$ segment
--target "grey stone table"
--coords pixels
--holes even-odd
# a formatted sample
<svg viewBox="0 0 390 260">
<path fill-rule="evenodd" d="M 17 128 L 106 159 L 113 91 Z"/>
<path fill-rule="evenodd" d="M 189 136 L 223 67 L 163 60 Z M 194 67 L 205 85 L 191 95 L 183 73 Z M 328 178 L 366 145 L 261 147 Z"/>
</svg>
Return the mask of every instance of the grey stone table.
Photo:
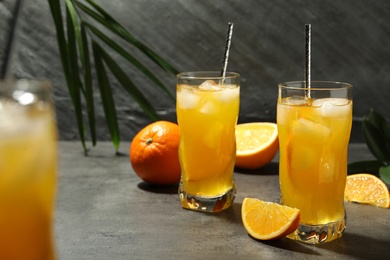
<svg viewBox="0 0 390 260">
<path fill-rule="evenodd" d="M 277 159 L 263 169 L 245 172 L 237 170 L 235 177 L 238 190 L 236 199 L 232 207 L 218 214 L 205 214 L 181 209 L 177 194 L 177 187 L 158 188 L 147 185 L 135 175 L 129 163 L 128 154 L 129 143 L 121 143 L 120 155 L 115 155 L 113 145 L 108 142 L 99 142 L 96 147 L 91 149 L 88 157 L 84 157 L 80 142 L 60 142 L 60 166 L 55 225 L 55 236 L 58 255 L 59 259 L 277 259 L 310 259 L 314 256 L 320 256 L 324 258 L 351 259 L 390 259 L 390 210 L 364 205 L 345 203 L 348 219 L 347 228 L 342 238 L 329 243 L 317 246 L 301 244 L 285 238 L 275 241 L 265 242 L 257 241 L 248 236 L 241 222 L 241 205 L 244 197 L 252 197 L 275 202 L 279 199 Z M 351 144 L 349 156 L 350 161 L 362 160 L 372 158 L 364 144 Z"/>
</svg>

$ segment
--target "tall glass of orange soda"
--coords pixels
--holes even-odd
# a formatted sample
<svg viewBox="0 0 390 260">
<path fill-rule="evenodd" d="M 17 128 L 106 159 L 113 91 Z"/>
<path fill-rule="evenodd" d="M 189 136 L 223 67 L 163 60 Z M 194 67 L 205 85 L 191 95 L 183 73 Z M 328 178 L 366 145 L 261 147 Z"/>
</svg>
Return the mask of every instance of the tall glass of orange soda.
<svg viewBox="0 0 390 260">
<path fill-rule="evenodd" d="M 308 243 L 317 244 L 330 241 L 342 236 L 346 225 L 346 218 L 343 200 L 347 171 L 347 153 L 352 121 L 352 85 L 347 83 L 316 81 L 311 81 L 311 87 L 307 89 L 306 83 L 302 81 L 282 83 L 278 85 L 277 121 L 280 146 L 280 160 L 279 171 L 281 195 L 281 204 L 300 209 L 301 213 L 301 220 L 299 228 L 288 237 Z"/>
<path fill-rule="evenodd" d="M 179 156 L 182 174 L 179 189 L 180 202 L 183 208 L 197 211 L 218 212 L 230 206 L 235 198 L 236 188 L 233 176 L 236 152 L 235 127 L 237 123 L 239 109 L 240 77 L 238 73 L 227 72 L 225 77 L 221 77 L 219 72 L 184 72 L 177 75 L 177 115 L 180 131 Z"/>
<path fill-rule="evenodd" d="M 49 83 L 45 82 L 19 80 L 17 81 L 0 82 L 0 259 L 55 259 L 55 253 L 53 238 L 53 215 L 57 175 L 57 135 L 53 105 L 51 99 L 51 88 Z"/>
</svg>

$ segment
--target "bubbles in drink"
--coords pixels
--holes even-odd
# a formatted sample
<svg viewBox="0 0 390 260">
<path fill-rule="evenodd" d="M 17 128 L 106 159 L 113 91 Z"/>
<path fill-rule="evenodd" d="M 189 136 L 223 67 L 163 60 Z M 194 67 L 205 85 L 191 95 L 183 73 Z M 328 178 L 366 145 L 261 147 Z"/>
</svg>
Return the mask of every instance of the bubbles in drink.
<svg viewBox="0 0 390 260">
<path fill-rule="evenodd" d="M 322 158 L 321 164 L 319 168 L 319 181 L 322 183 L 331 183 L 336 180 L 334 180 L 336 171 L 335 166 L 337 165 L 335 156 L 329 151 L 323 153 Z"/>
</svg>

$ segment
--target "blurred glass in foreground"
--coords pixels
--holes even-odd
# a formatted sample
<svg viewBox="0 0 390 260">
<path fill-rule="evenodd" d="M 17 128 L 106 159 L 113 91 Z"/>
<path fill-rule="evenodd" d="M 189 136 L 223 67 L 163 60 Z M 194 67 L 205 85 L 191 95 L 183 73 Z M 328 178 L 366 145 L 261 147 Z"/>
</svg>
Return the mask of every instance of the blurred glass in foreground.
<svg viewBox="0 0 390 260">
<path fill-rule="evenodd" d="M 57 176 L 57 134 L 53 104 L 51 97 L 51 85 L 47 82 L 20 80 L 16 81 L 6 81 L 0 82 L 0 259 L 55 259 L 55 252 L 53 238 L 53 221 Z"/>
</svg>

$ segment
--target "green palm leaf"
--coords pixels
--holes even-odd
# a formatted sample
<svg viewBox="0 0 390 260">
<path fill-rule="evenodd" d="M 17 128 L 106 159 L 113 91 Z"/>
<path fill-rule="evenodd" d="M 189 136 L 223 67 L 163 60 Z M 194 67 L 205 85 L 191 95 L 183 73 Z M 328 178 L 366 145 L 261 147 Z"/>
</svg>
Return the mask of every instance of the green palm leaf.
<svg viewBox="0 0 390 260">
<path fill-rule="evenodd" d="M 376 125 L 367 119 L 366 118 L 363 122 L 363 134 L 367 145 L 372 154 L 380 161 L 383 162 L 390 162 L 390 153 L 387 148 L 386 142 L 384 142 L 383 136 L 380 130 L 376 126 Z"/>
<path fill-rule="evenodd" d="M 383 116 L 371 109 L 369 115 L 363 119 L 363 134 L 366 144 L 368 148 L 372 154 L 377 160 L 367 161 L 363 161 L 353 162 L 348 164 L 348 174 L 361 173 L 365 173 L 363 172 L 374 174 L 380 177 L 384 181 L 388 184 L 390 184 L 390 125 Z"/>
<path fill-rule="evenodd" d="M 117 121 L 117 117 L 114 100 L 112 95 L 111 88 L 102 59 L 101 49 L 96 42 L 92 41 L 92 46 L 94 57 L 97 75 L 99 90 L 100 88 L 100 93 L 104 110 L 105 116 L 114 147 L 116 148 L 116 151 L 118 151 L 120 139 L 119 133 L 119 129 Z"/>
<path fill-rule="evenodd" d="M 140 42 L 131 34 L 119 23 L 110 15 L 106 12 L 92 0 L 87 0 L 88 3 L 96 10 L 100 13 L 100 15 L 94 11 L 89 8 L 85 5 L 78 1 L 76 1 L 77 6 L 91 17 L 97 21 L 111 31 L 129 43 L 135 46 L 142 52 L 146 55 L 158 65 L 165 70 L 174 74 L 177 74 L 178 72 L 173 66 L 168 63 L 144 44 Z"/>
<path fill-rule="evenodd" d="M 139 70 L 143 73 L 149 78 L 158 86 L 163 90 L 174 100 L 174 97 L 161 81 L 149 71 L 146 67 L 123 48 L 116 43 L 108 37 L 102 32 L 94 26 L 86 22 L 85 21 L 85 26 L 87 27 L 97 36 L 105 43 L 131 63 Z"/>
<path fill-rule="evenodd" d="M 67 57 L 68 53 L 67 43 L 65 39 L 65 35 L 63 26 L 62 17 L 61 7 L 59 1 L 60 0 L 48 0 L 51 12 L 54 22 L 57 34 L 56 33 L 57 39 L 57 41 L 60 54 L 61 61 L 63 68 L 66 80 L 68 80 L 70 72 L 69 71 L 69 66 Z"/>
<path fill-rule="evenodd" d="M 380 134 L 381 143 L 383 143 L 385 147 L 386 152 L 388 155 L 389 161 L 390 159 L 390 126 L 389 124 L 384 117 L 372 109 L 371 109 L 369 114 L 367 118 L 365 118 L 365 121 L 369 121 L 375 129 L 377 129 L 379 134 Z"/>
<path fill-rule="evenodd" d="M 142 93 L 143 92 L 139 91 L 135 85 L 126 74 L 110 56 L 102 49 L 99 49 L 100 53 L 105 62 L 119 82 L 120 82 L 127 92 L 135 99 L 143 110 L 149 115 L 149 117 L 157 121 L 159 118 L 155 110 L 149 102 Z"/>
<path fill-rule="evenodd" d="M 77 26 L 72 19 L 72 15 L 71 11 L 68 7 L 66 10 L 67 31 L 68 41 L 68 55 L 65 59 L 69 65 L 68 83 L 68 87 L 73 104 L 75 110 L 77 123 L 81 139 L 85 152 L 86 150 L 84 131 L 84 125 L 83 121 L 82 112 L 81 98 L 80 93 L 82 88 L 81 85 L 81 81 L 79 75 L 78 57 L 76 40 L 74 27 Z"/>
<path fill-rule="evenodd" d="M 109 36 L 97 28 L 103 26 L 113 35 L 125 40 L 125 44 L 130 44 L 134 46 L 164 70 L 175 75 L 178 71 L 175 68 L 137 39 L 131 34 L 109 14 L 92 0 L 86 0 L 88 5 L 77 0 L 65 0 L 66 14 L 64 23 L 62 16 L 60 0 L 48 0 L 57 33 L 57 38 L 61 61 L 69 93 L 74 108 L 79 134 L 85 153 L 87 149 L 85 143 L 85 128 L 83 120 L 83 107 L 87 110 L 90 134 L 94 146 L 96 142 L 96 124 L 94 102 L 93 71 L 96 72 L 99 89 L 107 125 L 114 147 L 118 150 L 120 139 L 114 99 L 105 65 L 109 68 L 112 74 L 146 114 L 153 120 L 158 120 L 158 116 L 154 108 L 140 90 L 126 74 L 126 69 L 121 68 L 118 64 L 99 43 L 104 43 L 105 47 L 117 53 L 131 64 L 135 70 L 143 74 L 166 93 L 173 101 L 175 97 L 163 83 L 142 63 L 127 51 Z M 92 51 L 95 65 L 91 62 L 90 51 Z M 92 24 L 93 20 L 99 26 Z"/>
<path fill-rule="evenodd" d="M 82 47 L 83 51 L 80 54 L 84 72 L 85 96 L 87 111 L 89 122 L 90 132 L 93 145 L 94 147 L 96 144 L 96 130 L 95 111 L 94 107 L 93 88 L 92 79 L 91 64 L 90 60 L 88 44 L 87 35 L 85 27 L 81 23 L 81 31 Z"/>
<path fill-rule="evenodd" d="M 383 166 L 379 168 L 379 174 L 381 179 L 389 185 L 390 185 L 390 165 L 386 166 Z"/>
<path fill-rule="evenodd" d="M 85 88 L 79 76 L 77 77 L 78 85 L 80 90 L 84 95 L 84 99 L 85 97 L 88 118 L 91 137 L 93 146 L 96 145 L 96 134 L 95 119 L 94 106 L 92 84 L 91 68 L 90 64 L 89 55 L 88 42 L 86 33 L 85 28 L 78 20 L 76 11 L 74 6 L 71 0 L 66 0 L 66 4 L 73 26 L 74 31 L 73 31 L 76 41 L 78 49 L 80 55 L 80 59 L 82 66 L 82 70 L 84 73 L 84 80 Z M 76 56 L 72 58 L 73 63 L 76 63 L 77 68 L 72 70 L 72 75 L 78 75 L 77 52 L 75 54 Z M 72 46 L 72 50 L 76 51 L 75 46 Z M 81 114 L 81 111 L 77 112 Z M 67 38 L 70 39 L 70 37 Z"/>
</svg>

